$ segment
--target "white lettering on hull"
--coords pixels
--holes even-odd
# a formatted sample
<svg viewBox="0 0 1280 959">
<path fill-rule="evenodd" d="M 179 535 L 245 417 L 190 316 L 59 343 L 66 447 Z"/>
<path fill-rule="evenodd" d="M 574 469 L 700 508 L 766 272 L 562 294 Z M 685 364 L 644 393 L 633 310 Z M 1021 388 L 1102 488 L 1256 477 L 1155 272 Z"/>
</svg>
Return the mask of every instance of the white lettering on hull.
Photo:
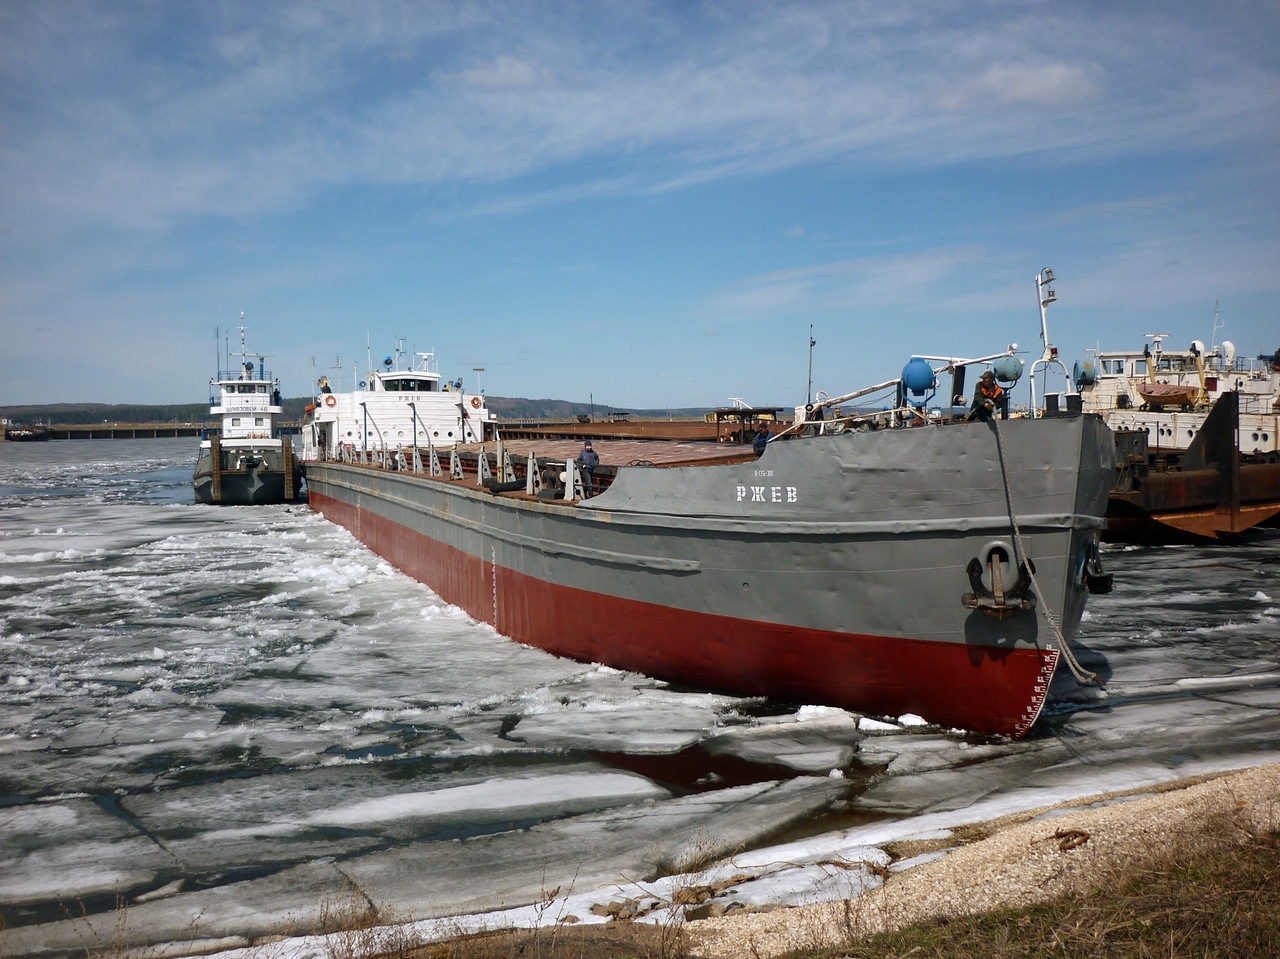
<svg viewBox="0 0 1280 959">
<path fill-rule="evenodd" d="M 736 485 L 736 502 L 747 501 L 753 503 L 798 503 L 798 487 L 792 486 L 756 486 Z"/>
</svg>

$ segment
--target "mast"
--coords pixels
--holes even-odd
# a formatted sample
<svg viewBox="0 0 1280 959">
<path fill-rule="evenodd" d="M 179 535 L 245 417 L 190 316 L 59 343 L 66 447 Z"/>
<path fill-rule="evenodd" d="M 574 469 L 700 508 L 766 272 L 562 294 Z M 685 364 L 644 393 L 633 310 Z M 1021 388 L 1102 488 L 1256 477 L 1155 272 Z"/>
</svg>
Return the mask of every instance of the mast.
<svg viewBox="0 0 1280 959">
<path fill-rule="evenodd" d="M 1036 276 L 1036 282 L 1041 320 L 1041 336 L 1043 347 L 1042 357 L 1033 363 L 1028 379 L 1031 395 L 1031 410 L 1034 417 L 1037 408 L 1036 399 L 1035 376 L 1038 370 L 1045 374 L 1050 366 L 1057 366 L 1067 380 L 1067 394 L 1075 393 L 1074 384 L 1060 359 L 1058 348 L 1050 342 L 1047 327 L 1047 312 L 1049 305 L 1056 301 L 1056 293 L 1049 285 L 1055 280 L 1054 271 L 1046 266 Z"/>
<path fill-rule="evenodd" d="M 806 394 L 806 407 L 812 403 L 812 373 L 813 349 L 816 344 L 813 334 L 813 324 L 809 325 L 809 343 L 808 376 Z"/>
</svg>

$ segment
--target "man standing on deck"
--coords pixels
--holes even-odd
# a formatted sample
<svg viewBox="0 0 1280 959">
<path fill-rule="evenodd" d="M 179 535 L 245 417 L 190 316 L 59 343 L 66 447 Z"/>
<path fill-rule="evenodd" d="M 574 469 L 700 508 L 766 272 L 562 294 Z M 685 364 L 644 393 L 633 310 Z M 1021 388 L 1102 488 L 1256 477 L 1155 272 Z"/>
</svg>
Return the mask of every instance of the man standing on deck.
<svg viewBox="0 0 1280 959">
<path fill-rule="evenodd" d="M 1007 392 L 996 383 L 993 371 L 987 369 L 981 376 L 975 388 L 970 411 L 966 417 L 966 421 L 980 420 L 989 422 L 998 410 L 1003 414 L 1007 409 Z"/>
<path fill-rule="evenodd" d="M 758 427 L 753 443 L 753 452 L 758 456 L 762 455 L 770 438 L 771 433 L 767 422 L 761 421 Z"/>
<path fill-rule="evenodd" d="M 593 476 L 595 468 L 599 466 L 600 460 L 593 448 L 590 439 L 586 439 L 582 450 L 575 461 L 582 475 L 584 488 L 588 497 L 594 494 Z"/>
</svg>

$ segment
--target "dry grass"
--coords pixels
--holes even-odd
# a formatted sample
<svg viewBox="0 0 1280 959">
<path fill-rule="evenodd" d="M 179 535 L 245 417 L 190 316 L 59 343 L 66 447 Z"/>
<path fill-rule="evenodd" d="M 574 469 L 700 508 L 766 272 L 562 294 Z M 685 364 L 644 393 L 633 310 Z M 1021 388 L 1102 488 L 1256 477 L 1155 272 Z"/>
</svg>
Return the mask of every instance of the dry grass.
<svg viewBox="0 0 1280 959">
<path fill-rule="evenodd" d="M 1182 956 L 1251 959 L 1275 955 L 1280 938 L 1280 834 L 1241 836 L 1233 822 L 1222 822 L 1198 840 L 1171 848 L 1159 849 L 1100 879 L 1096 889 L 1030 907 L 920 923 L 892 932 L 864 937 L 857 899 L 834 904 L 828 918 L 836 926 L 822 931 L 842 938 L 846 944 L 835 949 L 810 946 L 788 955 L 788 959 L 1022 959 L 1045 957 L 1067 959 L 1177 959 Z M 623 921 L 605 925 L 562 929 L 552 949 L 545 938 L 540 945 L 530 931 L 512 931 L 459 939 L 402 955 L 406 959 L 657 959 L 696 959 L 698 952 L 671 951 L 660 927 Z"/>
<path fill-rule="evenodd" d="M 354 884 L 350 884 L 341 899 L 323 901 L 313 934 L 323 936 L 322 949 L 326 959 L 369 959 L 376 956 L 397 959 L 415 954 L 423 945 L 422 939 L 414 934 L 407 916 L 402 916 L 376 904 Z"/>
<path fill-rule="evenodd" d="M 1149 850 L 1098 879 L 1093 888 L 1023 909 L 1005 909 L 973 916 L 941 918 L 876 935 L 860 936 L 856 914 L 844 932 L 844 946 L 832 949 L 791 952 L 791 959 L 822 957 L 861 959 L 910 956 L 914 959 L 1024 959 L 1028 957 L 1143 959 L 1210 956 L 1225 959 L 1248 959 L 1276 955 L 1280 937 L 1280 832 L 1261 835 L 1241 832 L 1238 821 L 1225 816 L 1208 824 L 1205 833 L 1174 846 Z"/>
</svg>

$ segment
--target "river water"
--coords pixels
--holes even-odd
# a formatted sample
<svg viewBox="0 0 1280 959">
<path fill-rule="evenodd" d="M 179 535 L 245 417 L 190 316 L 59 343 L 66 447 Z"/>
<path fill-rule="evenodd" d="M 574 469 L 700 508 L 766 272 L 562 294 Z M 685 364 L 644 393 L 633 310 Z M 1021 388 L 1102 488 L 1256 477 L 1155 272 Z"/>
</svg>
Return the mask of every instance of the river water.
<svg viewBox="0 0 1280 959">
<path fill-rule="evenodd" d="M 562 660 L 510 642 L 401 574 L 305 507 L 205 507 L 192 503 L 193 439 L 0 443 L 0 928 L 0 953 L 75 940 L 100 912 L 124 901 L 142 938 L 200 938 L 304 924 L 317 905 L 352 890 L 413 917 L 477 913 L 529 903 L 556 887 L 599 898 L 626 879 L 654 881 L 690 856 L 737 854 L 736 865 L 758 876 L 732 893 L 744 902 L 801 902 L 850 891 L 856 880 L 815 865 L 943 818 L 955 822 L 1052 801 L 1280 759 L 1280 533 L 1217 548 L 1106 549 L 1103 558 L 1117 589 L 1090 601 L 1076 652 L 1108 681 L 1103 693 L 1057 677 L 1043 719 L 1023 742 L 989 740 L 903 721 L 872 721 L 840 711 L 676 688 L 639 675 Z"/>
</svg>

